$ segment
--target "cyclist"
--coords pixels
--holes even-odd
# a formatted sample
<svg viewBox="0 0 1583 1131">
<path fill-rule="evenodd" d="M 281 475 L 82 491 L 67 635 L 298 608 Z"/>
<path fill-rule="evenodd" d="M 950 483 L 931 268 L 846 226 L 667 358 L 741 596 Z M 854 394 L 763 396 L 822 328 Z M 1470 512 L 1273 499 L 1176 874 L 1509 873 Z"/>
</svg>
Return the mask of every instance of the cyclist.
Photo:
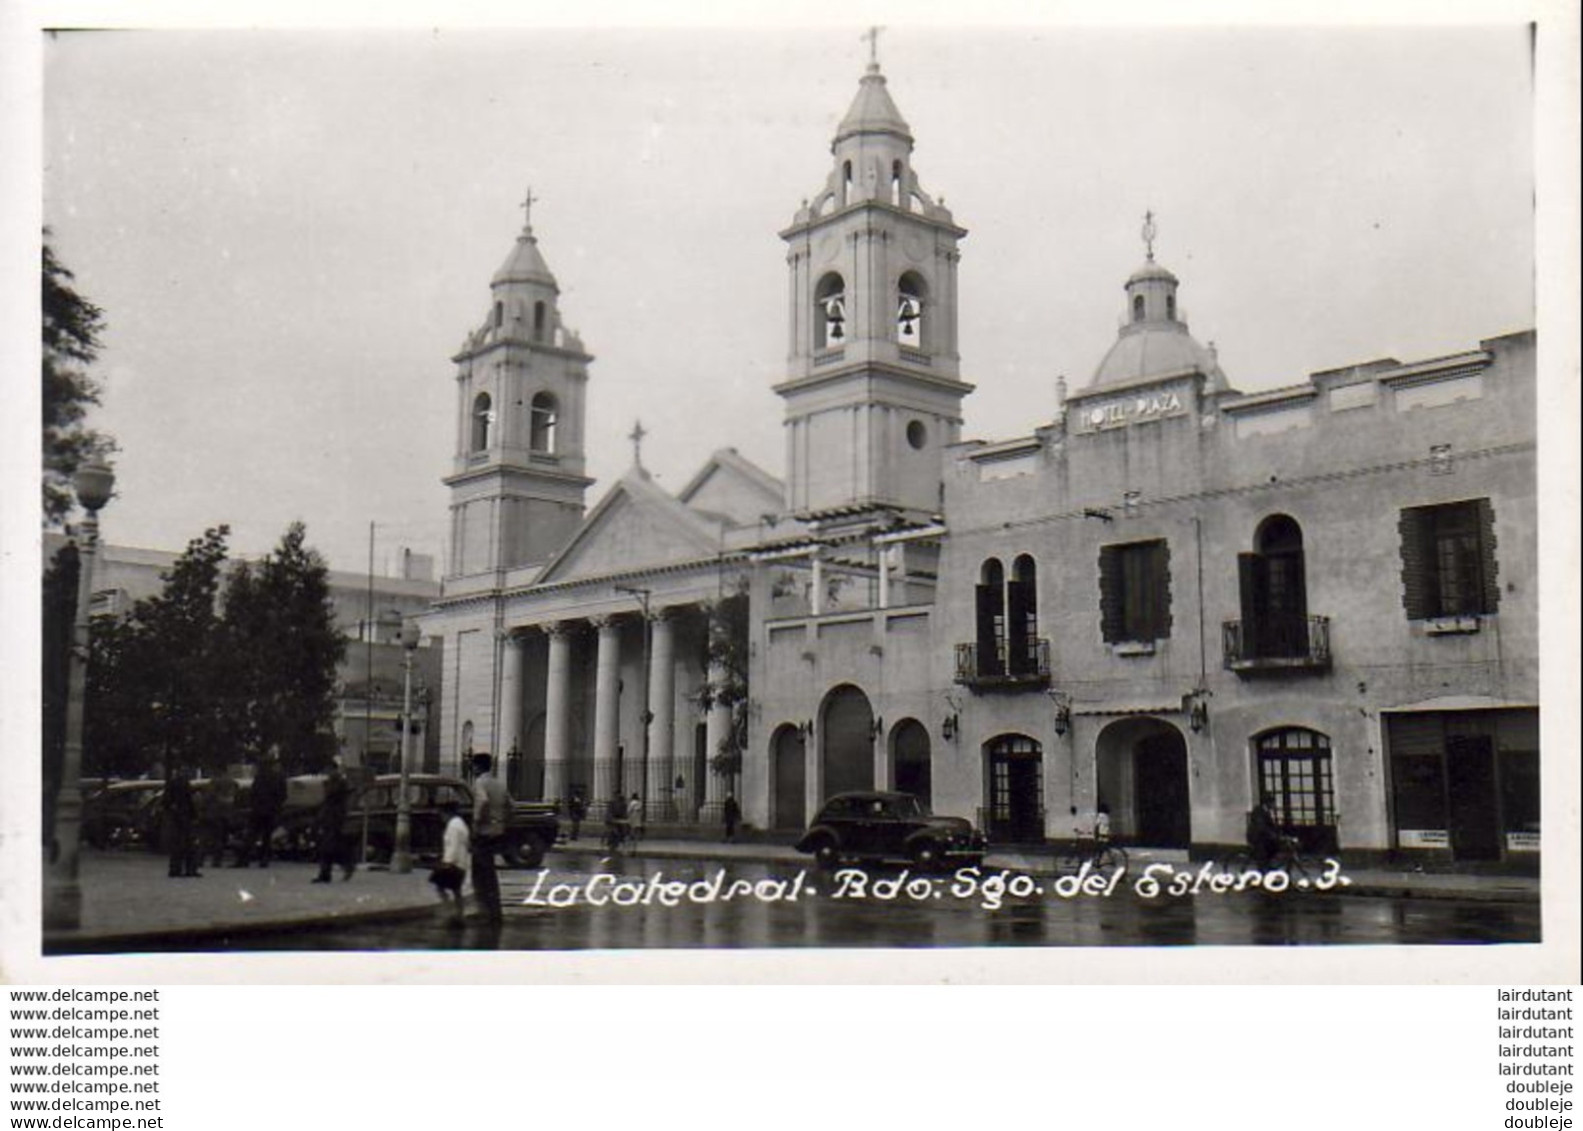
<svg viewBox="0 0 1583 1131">
<path fill-rule="evenodd" d="M 1283 838 L 1276 815 L 1273 800 L 1267 797 L 1247 816 L 1247 838 L 1250 850 L 1259 867 L 1266 867 L 1281 849 Z"/>
</svg>

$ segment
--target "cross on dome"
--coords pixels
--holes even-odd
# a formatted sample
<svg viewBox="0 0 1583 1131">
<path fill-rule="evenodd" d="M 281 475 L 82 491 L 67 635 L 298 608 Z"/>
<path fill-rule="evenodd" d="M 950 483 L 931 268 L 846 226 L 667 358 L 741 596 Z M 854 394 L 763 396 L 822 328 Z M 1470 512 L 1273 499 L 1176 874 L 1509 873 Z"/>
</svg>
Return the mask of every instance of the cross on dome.
<svg viewBox="0 0 1583 1131">
<path fill-rule="evenodd" d="M 879 65 L 877 51 L 878 38 L 884 28 L 876 25 L 870 27 L 861 38 L 868 40 L 870 52 L 869 70 L 875 72 L 879 71 Z"/>
<path fill-rule="evenodd" d="M 642 441 L 648 433 L 641 424 L 641 420 L 637 420 L 632 431 L 627 437 L 633 443 L 634 453 L 634 466 L 641 468 L 641 449 Z"/>
<path fill-rule="evenodd" d="M 1157 231 L 1152 210 L 1147 210 L 1145 216 L 1145 220 L 1141 234 L 1146 246 L 1147 260 L 1152 263 L 1154 259 L 1153 244 L 1157 236 Z"/>
<path fill-rule="evenodd" d="M 527 190 L 524 200 L 519 206 L 524 212 L 524 229 L 531 229 L 531 206 L 540 199 L 533 194 L 530 186 Z"/>
</svg>

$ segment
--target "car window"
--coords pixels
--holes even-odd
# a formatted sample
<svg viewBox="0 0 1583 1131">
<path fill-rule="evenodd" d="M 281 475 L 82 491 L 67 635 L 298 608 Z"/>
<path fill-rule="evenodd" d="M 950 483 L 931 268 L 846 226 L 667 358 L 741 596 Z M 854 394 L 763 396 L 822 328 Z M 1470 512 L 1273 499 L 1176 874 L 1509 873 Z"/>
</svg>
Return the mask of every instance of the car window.
<svg viewBox="0 0 1583 1131">
<path fill-rule="evenodd" d="M 436 787 L 435 793 L 435 802 L 436 806 L 443 805 L 447 802 L 454 802 L 464 810 L 471 810 L 471 799 L 462 788 L 455 785 L 447 784 Z"/>
</svg>

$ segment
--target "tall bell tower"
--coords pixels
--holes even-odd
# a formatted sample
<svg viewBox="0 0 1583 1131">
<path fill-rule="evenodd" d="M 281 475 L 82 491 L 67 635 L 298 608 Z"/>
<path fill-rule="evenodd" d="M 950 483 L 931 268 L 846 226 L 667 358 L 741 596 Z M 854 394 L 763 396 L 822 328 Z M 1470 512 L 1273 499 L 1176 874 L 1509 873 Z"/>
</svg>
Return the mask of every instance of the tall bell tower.
<svg viewBox="0 0 1583 1131">
<path fill-rule="evenodd" d="M 584 430 L 588 365 L 593 359 L 574 332 L 563 325 L 558 307 L 559 288 L 540 251 L 531 224 L 532 192 L 524 199 L 525 223 L 509 255 L 491 280 L 491 304 L 482 324 L 468 334 L 455 358 L 457 399 L 454 468 L 444 481 L 450 491 L 451 533 L 447 577 L 463 577 L 545 561 L 568 542 L 584 515 L 584 493 L 592 481 L 584 475 Z"/>
<path fill-rule="evenodd" d="M 800 208 L 781 236 L 787 243 L 790 286 L 788 377 L 775 390 L 785 401 L 789 510 L 809 517 L 887 511 L 923 518 L 939 511 L 944 447 L 960 439 L 962 399 L 973 387 L 960 380 L 957 329 L 957 244 L 966 234 L 943 205 L 925 193 L 912 166 L 913 139 L 886 86 L 878 61 L 872 56 L 857 93 L 832 142 L 833 165 L 823 188 Z"/>
</svg>

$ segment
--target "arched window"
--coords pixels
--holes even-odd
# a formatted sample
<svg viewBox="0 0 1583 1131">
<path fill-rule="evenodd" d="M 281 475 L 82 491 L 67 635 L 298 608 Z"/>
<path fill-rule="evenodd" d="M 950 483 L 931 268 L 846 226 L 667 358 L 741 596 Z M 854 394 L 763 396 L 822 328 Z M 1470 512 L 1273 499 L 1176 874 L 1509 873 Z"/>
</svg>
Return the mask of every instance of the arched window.
<svg viewBox="0 0 1583 1131">
<path fill-rule="evenodd" d="M 1006 670 L 1005 657 L 1006 617 L 1004 568 L 998 559 L 991 558 L 983 563 L 980 573 L 980 582 L 977 588 L 977 612 L 976 673 L 979 677 L 1004 675 Z"/>
<path fill-rule="evenodd" d="M 1167 294 L 1166 299 L 1166 315 L 1168 319 L 1174 321 L 1176 318 L 1176 302 L 1174 294 Z"/>
<path fill-rule="evenodd" d="M 850 202 L 852 182 L 853 182 L 851 161 L 843 161 L 842 176 L 841 203 L 843 207 Z"/>
<path fill-rule="evenodd" d="M 1145 302 L 1143 294 L 1138 294 L 1133 296 L 1132 301 L 1132 322 L 1140 322 L 1144 319 L 1145 313 Z"/>
<path fill-rule="evenodd" d="M 503 326 L 504 316 L 503 302 L 495 301 L 493 309 L 493 326 L 498 329 Z"/>
<path fill-rule="evenodd" d="M 904 201 L 903 172 L 903 166 L 900 160 L 893 161 L 890 190 L 890 202 L 899 207 L 903 206 Z"/>
<path fill-rule="evenodd" d="M 1030 675 L 1039 671 L 1036 566 L 1031 555 L 1023 554 L 1014 560 L 1012 577 L 1007 587 L 1008 655 L 1009 673 L 1013 675 Z"/>
<path fill-rule="evenodd" d="M 1002 734 L 984 745 L 989 810 L 986 832 L 991 840 L 1006 843 L 1042 842 L 1045 836 L 1042 773 L 1042 748 L 1038 741 L 1022 734 Z"/>
<path fill-rule="evenodd" d="M 556 449 L 556 434 L 558 418 L 558 408 L 556 399 L 550 392 L 540 392 L 532 398 L 530 409 L 530 449 L 535 452 L 544 453 L 554 453 Z"/>
<path fill-rule="evenodd" d="M 534 303 L 533 324 L 533 336 L 535 340 L 542 341 L 544 337 L 547 317 L 547 308 L 545 303 L 541 300 Z"/>
<path fill-rule="evenodd" d="M 488 394 L 480 392 L 474 400 L 472 414 L 472 435 L 471 452 L 481 452 L 489 449 L 494 416 L 491 399 Z"/>
<path fill-rule="evenodd" d="M 924 347 L 925 296 L 926 287 L 923 280 L 916 272 L 907 272 L 899 279 L 897 293 L 896 338 L 901 345 L 919 349 Z"/>
<path fill-rule="evenodd" d="M 1238 555 L 1240 601 L 1242 617 L 1241 636 L 1242 658 L 1246 660 L 1263 659 L 1296 659 L 1309 656 L 1311 643 L 1306 601 L 1305 560 L 1301 527 L 1295 520 L 1283 513 L 1264 518 L 1254 534 L 1254 552 Z"/>
<path fill-rule="evenodd" d="M 831 273 L 824 276 L 816 287 L 814 305 L 815 347 L 821 349 L 835 348 L 843 344 L 846 336 L 846 318 L 844 300 L 844 282 L 839 274 Z"/>
<path fill-rule="evenodd" d="M 1291 727 L 1266 732 L 1255 737 L 1258 791 L 1256 801 L 1273 800 L 1278 822 L 1284 832 L 1297 838 L 1305 850 L 1312 851 L 1335 851 L 1337 819 L 1330 739 L 1327 735 L 1307 728 Z"/>
</svg>

